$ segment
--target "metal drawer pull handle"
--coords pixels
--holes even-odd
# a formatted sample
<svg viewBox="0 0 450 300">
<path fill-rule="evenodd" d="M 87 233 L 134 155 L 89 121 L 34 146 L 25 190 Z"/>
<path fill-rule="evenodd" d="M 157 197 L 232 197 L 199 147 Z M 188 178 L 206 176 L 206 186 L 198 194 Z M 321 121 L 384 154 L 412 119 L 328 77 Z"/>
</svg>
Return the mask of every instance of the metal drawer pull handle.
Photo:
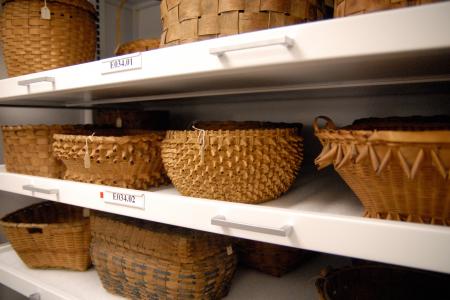
<svg viewBox="0 0 450 300">
<path fill-rule="evenodd" d="M 211 219 L 211 224 L 214 225 L 220 226 L 237 229 L 245 230 L 253 232 L 268 234 L 278 236 L 289 236 L 292 230 L 292 226 L 286 225 L 280 228 L 274 228 L 257 226 L 248 224 L 230 221 L 227 221 L 225 217 L 221 215 L 217 215 Z"/>
<path fill-rule="evenodd" d="M 295 42 L 293 39 L 286 36 L 283 37 L 252 42 L 226 46 L 214 48 L 210 48 L 209 52 L 213 55 L 222 56 L 227 52 L 243 50 L 263 47 L 277 45 L 285 46 L 286 48 L 290 48 L 294 46 Z"/>
<path fill-rule="evenodd" d="M 18 81 L 18 85 L 21 86 L 26 86 L 28 91 L 29 94 L 30 92 L 30 87 L 31 85 L 36 83 L 47 82 L 52 83 L 52 87 L 54 91 L 55 87 L 55 79 L 54 77 L 44 76 L 45 77 L 40 77 L 26 80 Z"/>
<path fill-rule="evenodd" d="M 50 194 L 48 195 L 54 194 L 58 195 L 59 193 L 58 189 L 45 189 L 36 187 L 32 185 L 25 185 L 21 188 L 23 188 L 23 190 L 45 194 Z"/>
<path fill-rule="evenodd" d="M 34 293 L 32 294 L 27 298 L 30 300 L 40 300 L 41 298 L 40 294 L 38 293 Z"/>
</svg>

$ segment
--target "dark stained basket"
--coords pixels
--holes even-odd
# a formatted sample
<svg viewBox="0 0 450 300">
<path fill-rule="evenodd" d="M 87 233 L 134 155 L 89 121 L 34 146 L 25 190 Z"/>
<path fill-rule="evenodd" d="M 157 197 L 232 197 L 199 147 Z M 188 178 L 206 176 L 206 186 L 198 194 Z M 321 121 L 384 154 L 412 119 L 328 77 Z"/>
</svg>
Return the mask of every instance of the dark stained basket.
<svg viewBox="0 0 450 300">
<path fill-rule="evenodd" d="M 219 299 L 225 296 L 228 292 L 236 266 L 236 256 L 233 252 L 229 238 L 217 235 L 183 228 L 103 213 L 96 212 L 91 215 L 93 241 L 91 251 L 92 259 L 104 287 L 108 292 L 132 299 Z"/>
<path fill-rule="evenodd" d="M 441 274 L 386 265 L 364 265 L 366 266 L 346 267 L 339 269 L 328 269 L 323 271 L 320 278 L 316 280 L 316 287 L 321 300 L 399 300 L 422 299 L 450 299 L 450 276 L 445 274 Z"/>
</svg>

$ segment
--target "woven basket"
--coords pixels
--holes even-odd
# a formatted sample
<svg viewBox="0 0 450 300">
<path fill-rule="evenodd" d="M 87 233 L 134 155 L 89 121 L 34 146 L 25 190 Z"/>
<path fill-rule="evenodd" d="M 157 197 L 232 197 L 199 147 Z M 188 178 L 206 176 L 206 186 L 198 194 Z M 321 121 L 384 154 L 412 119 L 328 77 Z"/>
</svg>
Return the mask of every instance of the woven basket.
<svg viewBox="0 0 450 300">
<path fill-rule="evenodd" d="M 243 239 L 238 239 L 236 242 L 236 248 L 238 253 L 239 263 L 273 276 L 280 277 L 296 268 L 310 256 L 311 252 L 299 249 L 283 246 L 261 242 Z"/>
<path fill-rule="evenodd" d="M 356 122 L 352 125 L 338 130 L 333 122 L 327 117 L 318 117 L 314 122 L 315 133 L 323 145 L 322 153 L 317 157 L 315 162 L 319 169 L 333 164 L 337 171 L 359 198 L 365 209 L 365 216 L 369 217 L 416 222 L 436 224 L 450 225 L 450 188 L 449 181 L 450 155 L 450 117 L 438 117 L 422 118 L 418 117 L 406 118 L 364 119 Z M 318 119 L 324 119 L 326 123 L 324 130 L 318 128 Z"/>
<path fill-rule="evenodd" d="M 3 134 L 4 150 L 4 159 L 7 171 L 17 173 L 56 178 L 61 178 L 65 170 L 65 167 L 60 160 L 55 159 L 52 153 L 53 134 L 58 133 L 69 133 L 77 131 L 79 126 L 66 125 L 62 126 L 58 125 L 21 125 L 17 126 L 1 126 Z"/>
<path fill-rule="evenodd" d="M 362 14 L 376 11 L 406 7 L 431 3 L 443 1 L 441 0 L 375 0 L 335 0 L 334 3 L 334 17 L 341 17 L 351 15 Z"/>
<path fill-rule="evenodd" d="M 86 270 L 91 264 L 89 253 L 90 241 L 91 239 L 89 225 L 89 218 L 83 217 L 83 210 L 82 208 L 54 202 L 41 202 L 4 216 L 0 222 L 6 235 L 12 246 L 19 256 L 28 267 L 33 268 L 58 268 L 82 271 Z"/>
<path fill-rule="evenodd" d="M 93 242 L 91 251 L 92 259 L 103 285 L 109 292 L 133 299 L 219 299 L 227 294 L 236 266 L 236 256 L 232 251 L 229 239 L 223 236 L 172 226 L 103 213 L 97 211 L 91 215 Z"/>
<path fill-rule="evenodd" d="M 96 12 L 93 6 L 86 0 L 48 0 L 47 5 L 51 12 L 51 20 L 41 19 L 41 9 L 44 5 L 44 1 L 38 0 L 2 0 L 3 11 L 0 20 L 0 35 L 2 42 L 6 66 L 10 77 L 22 75 L 95 60 L 96 48 Z"/>
<path fill-rule="evenodd" d="M 169 111 L 152 111 L 130 110 L 118 110 L 96 109 L 93 113 L 94 124 L 103 126 L 107 126 L 128 129 L 141 129 L 162 130 L 166 130 L 169 125 L 169 120 L 170 116 Z"/>
<path fill-rule="evenodd" d="M 235 202 L 252 203 L 259 203 L 277 198 L 283 193 L 287 191 L 294 181 L 302 160 L 302 139 L 299 135 L 301 124 L 266 123 L 258 122 L 200 122 L 195 125 L 196 130 L 180 131 L 168 131 L 165 139 L 162 144 L 162 158 L 169 177 L 179 192 L 184 195 L 202 198 L 210 198 Z"/>
<path fill-rule="evenodd" d="M 121 0 L 117 9 L 116 14 L 116 46 L 115 55 L 123 55 L 138 52 L 142 52 L 154 49 L 159 48 L 160 42 L 160 38 L 142 39 L 136 40 L 129 42 L 125 43 L 121 43 L 121 19 L 123 8 L 128 0 Z"/>
<path fill-rule="evenodd" d="M 446 274 L 442 274 L 385 265 L 365 265 L 367 266 L 347 267 L 335 270 L 331 269 L 323 270 L 320 278 L 316 280 L 316 287 L 321 300 L 347 300 L 351 299 L 376 300 L 399 300 L 422 299 L 450 299 L 450 276 Z"/>
<path fill-rule="evenodd" d="M 322 19 L 324 14 L 324 2 L 319 0 L 208 0 L 162 0 L 160 7 L 163 30 L 161 38 L 161 46 L 180 44 L 201 40 L 271 28 L 295 24 L 307 21 Z"/>
<path fill-rule="evenodd" d="M 168 183 L 163 167 L 160 152 L 160 143 L 164 136 L 164 132 L 138 131 L 129 130 L 122 132 L 115 130 L 110 132 L 99 131 L 94 135 L 64 135 L 58 134 L 54 135 L 53 151 L 56 158 L 60 159 L 66 167 L 64 179 L 136 189 L 147 189 L 152 186 L 157 186 Z"/>
</svg>

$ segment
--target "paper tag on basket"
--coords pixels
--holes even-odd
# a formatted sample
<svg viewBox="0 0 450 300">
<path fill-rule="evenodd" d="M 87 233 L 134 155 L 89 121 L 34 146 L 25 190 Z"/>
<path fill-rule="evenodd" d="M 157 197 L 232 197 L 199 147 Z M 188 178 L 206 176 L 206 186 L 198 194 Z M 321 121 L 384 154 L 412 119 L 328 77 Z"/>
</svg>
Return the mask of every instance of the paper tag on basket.
<svg viewBox="0 0 450 300">
<path fill-rule="evenodd" d="M 232 255 L 233 253 L 233 249 L 231 245 L 230 245 L 226 247 L 227 253 L 227 255 Z"/>
<path fill-rule="evenodd" d="M 122 128 L 123 125 L 122 120 L 122 119 L 119 115 L 116 119 L 116 128 Z"/>
<path fill-rule="evenodd" d="M 88 151 L 88 149 L 87 147 L 84 157 L 84 167 L 87 169 L 91 167 L 90 159 Z"/>
<path fill-rule="evenodd" d="M 44 2 L 44 7 L 41 8 L 41 19 L 48 20 L 52 19 L 51 18 L 51 13 L 47 5 L 46 0 Z"/>
</svg>

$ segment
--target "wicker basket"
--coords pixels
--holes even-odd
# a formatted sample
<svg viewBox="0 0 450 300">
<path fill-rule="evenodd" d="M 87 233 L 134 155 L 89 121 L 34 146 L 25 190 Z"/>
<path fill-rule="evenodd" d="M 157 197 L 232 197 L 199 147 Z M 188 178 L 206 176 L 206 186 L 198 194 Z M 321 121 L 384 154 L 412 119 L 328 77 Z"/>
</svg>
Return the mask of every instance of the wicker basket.
<svg viewBox="0 0 450 300">
<path fill-rule="evenodd" d="M 338 129 L 328 117 L 318 117 L 314 122 L 315 133 L 323 145 L 323 150 L 315 162 L 319 169 L 333 164 L 336 170 L 352 189 L 361 201 L 365 209 L 365 215 L 369 217 L 425 223 L 450 225 L 450 189 L 448 171 L 450 167 L 450 117 L 424 117 L 375 119 L 365 119 L 355 122 L 354 125 Z M 326 123 L 324 130 L 318 128 L 318 119 L 324 119 Z"/>
<path fill-rule="evenodd" d="M 163 27 L 161 39 L 161 46 L 179 44 L 236 34 L 294 24 L 323 18 L 324 12 L 324 0 L 218 0 L 178 0 L 174 1 L 168 0 L 161 0 L 161 16 Z"/>
<path fill-rule="evenodd" d="M 89 252 L 90 242 L 91 238 L 89 226 L 89 218 L 83 217 L 83 210 L 82 208 L 54 202 L 44 202 L 30 206 L 7 215 L 0 222 L 7 237 L 16 252 L 26 265 L 31 268 L 58 268 L 82 271 L 86 270 L 91 264 Z"/>
<path fill-rule="evenodd" d="M 298 267 L 303 262 L 310 257 L 312 252 L 299 249 L 283 246 L 261 242 L 243 239 L 238 239 L 236 242 L 236 248 L 238 253 L 239 263 L 273 276 L 280 277 Z"/>
<path fill-rule="evenodd" d="M 99 131 L 94 135 L 64 135 L 58 134 L 54 135 L 53 151 L 56 158 L 60 159 L 66 167 L 64 179 L 128 188 L 143 189 L 168 183 L 163 167 L 160 152 L 160 144 L 164 136 L 164 132 L 136 130 L 120 131 L 108 131 Z"/>
<path fill-rule="evenodd" d="M 91 251 L 92 259 L 103 285 L 109 292 L 133 299 L 219 299 L 227 294 L 236 266 L 236 256 L 232 251 L 229 239 L 223 236 L 172 226 L 103 213 L 96 212 L 91 215 L 93 242 Z"/>
<path fill-rule="evenodd" d="M 58 125 L 21 125 L 17 126 L 1 126 L 3 134 L 4 150 L 4 159 L 7 171 L 17 173 L 56 178 L 61 178 L 65 170 L 65 167 L 60 160 L 55 159 L 52 153 L 53 134 L 58 133 L 69 133 L 77 131 L 78 126 L 66 125 L 62 126 Z"/>
<path fill-rule="evenodd" d="M 443 1 L 441 0 L 375 0 L 337 0 L 333 2 L 335 7 L 334 12 L 334 17 L 340 17 L 352 15 L 361 14 L 382 10 L 399 8 L 411 6 L 419 5 Z"/>
<path fill-rule="evenodd" d="M 347 267 L 335 270 L 331 269 L 323 270 L 320 278 L 316 280 L 316 287 L 321 300 L 350 300 L 355 299 L 372 300 L 389 299 L 394 300 L 427 299 L 450 299 L 450 276 L 448 275 L 398 267 L 385 265 L 365 265 L 367 266 Z"/>
<path fill-rule="evenodd" d="M 93 113 L 94 124 L 102 126 L 108 126 L 126 129 L 140 129 L 163 130 L 168 129 L 170 116 L 169 111 L 152 111 L 130 110 L 119 110 L 97 109 Z"/>
<path fill-rule="evenodd" d="M 160 42 L 160 38 L 140 39 L 125 43 L 121 43 L 121 19 L 123 8 L 128 0 L 121 0 L 117 9 L 116 14 L 116 46 L 115 55 L 123 55 L 138 52 L 142 52 L 154 49 L 159 48 Z"/>
<path fill-rule="evenodd" d="M 2 41 L 5 60 L 9 76 L 17 76 L 95 60 L 96 50 L 96 12 L 93 6 L 86 0 L 47 0 L 47 5 L 51 12 L 51 20 L 41 19 L 41 9 L 44 5 L 44 1 L 38 0 L 2 0 L 3 11 L 0 20 L 0 36 Z"/>
<path fill-rule="evenodd" d="M 180 131 L 168 131 L 165 139 L 162 144 L 162 158 L 169 177 L 179 192 L 184 195 L 203 198 L 210 198 L 235 202 L 258 203 L 274 199 L 286 192 L 294 181 L 302 160 L 302 139 L 299 135 L 301 124 L 266 123 L 258 122 L 200 122 L 195 125 L 196 130 Z"/>
</svg>

